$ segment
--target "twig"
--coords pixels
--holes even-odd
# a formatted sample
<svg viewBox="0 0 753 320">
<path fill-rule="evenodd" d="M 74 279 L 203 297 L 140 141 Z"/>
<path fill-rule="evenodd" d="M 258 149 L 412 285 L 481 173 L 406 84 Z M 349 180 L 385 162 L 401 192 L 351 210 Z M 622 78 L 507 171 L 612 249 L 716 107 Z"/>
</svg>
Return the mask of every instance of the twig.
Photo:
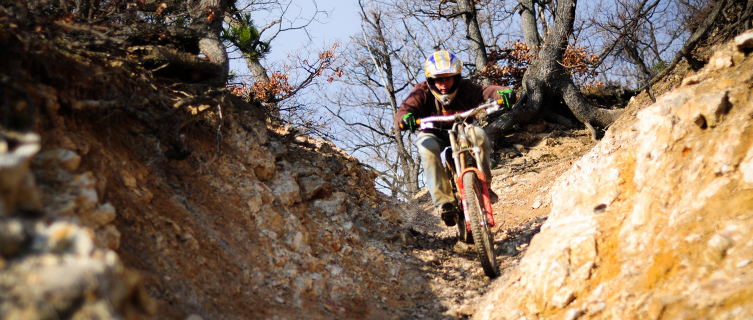
<svg viewBox="0 0 753 320">
<path fill-rule="evenodd" d="M 655 84 L 661 80 L 675 68 L 683 57 L 690 54 L 702 37 L 707 34 L 714 22 L 724 7 L 727 1 L 725 0 L 720 0 L 713 9 L 712 11 L 706 18 L 700 27 L 691 36 L 685 43 L 679 52 L 675 56 L 669 66 L 650 80 L 641 90 L 647 90 L 654 103 L 656 99 L 650 89 Z"/>
<path fill-rule="evenodd" d="M 147 167 L 162 157 L 162 154 L 160 146 L 160 140 L 157 140 L 156 150 L 158 155 L 153 159 L 146 164 Z"/>
<path fill-rule="evenodd" d="M 103 33 L 90 28 L 74 24 L 67 24 L 55 21 L 56 22 L 52 22 L 57 25 L 66 29 L 70 29 L 80 31 L 85 31 L 90 33 L 98 37 L 106 40 L 111 41 L 117 44 L 122 44 L 125 42 L 119 39 L 110 37 Z"/>
<path fill-rule="evenodd" d="M 211 161 L 210 160 L 210 164 L 213 163 L 220 151 L 221 144 L 222 138 L 221 128 L 224 120 L 223 119 L 221 105 L 216 106 L 218 107 L 219 124 L 217 128 L 217 142 L 216 151 Z"/>
</svg>

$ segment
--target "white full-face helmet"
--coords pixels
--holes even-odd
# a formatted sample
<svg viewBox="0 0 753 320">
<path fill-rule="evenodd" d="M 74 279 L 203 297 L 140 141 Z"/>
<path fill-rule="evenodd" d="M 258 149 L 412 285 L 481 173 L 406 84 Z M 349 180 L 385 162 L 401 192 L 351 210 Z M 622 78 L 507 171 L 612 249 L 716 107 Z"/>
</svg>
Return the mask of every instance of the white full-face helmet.
<svg viewBox="0 0 753 320">
<path fill-rule="evenodd" d="M 425 63 L 425 71 L 427 82 L 432 93 L 438 101 L 439 101 L 444 105 L 449 105 L 453 99 L 455 97 L 462 78 L 461 79 L 462 62 L 453 54 L 445 50 L 439 50 L 428 57 Z M 435 79 L 449 77 L 454 77 L 453 85 L 447 93 L 441 93 L 435 85 Z"/>
</svg>

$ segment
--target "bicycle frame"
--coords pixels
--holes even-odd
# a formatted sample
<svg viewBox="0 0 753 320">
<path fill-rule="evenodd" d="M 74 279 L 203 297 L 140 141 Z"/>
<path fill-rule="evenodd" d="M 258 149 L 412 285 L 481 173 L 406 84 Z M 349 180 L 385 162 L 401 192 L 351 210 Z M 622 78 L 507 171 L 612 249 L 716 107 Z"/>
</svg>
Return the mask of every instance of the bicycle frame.
<svg viewBox="0 0 753 320">
<path fill-rule="evenodd" d="M 496 111 L 503 102 L 502 100 L 498 100 L 488 102 L 477 107 L 459 114 L 443 116 L 435 116 L 419 119 L 419 125 L 421 129 L 437 129 L 434 124 L 436 122 L 453 122 L 451 129 L 441 129 L 448 132 L 453 161 L 455 165 L 456 177 L 464 215 L 468 211 L 462 178 L 465 173 L 469 171 L 474 171 L 479 178 L 483 192 L 484 209 L 487 216 L 487 222 L 490 227 L 495 226 L 491 203 L 488 192 L 487 178 L 483 173 L 481 157 L 481 147 L 475 144 L 477 140 L 475 134 L 475 130 L 467 130 L 469 126 L 466 122 L 467 119 L 474 116 L 482 110 L 486 110 L 488 114 Z M 475 161 L 476 167 L 468 167 L 467 158 L 467 154 L 473 157 Z M 468 232 L 471 233 L 471 225 L 467 223 L 466 227 Z M 466 137 L 469 132 L 472 137 Z"/>
</svg>

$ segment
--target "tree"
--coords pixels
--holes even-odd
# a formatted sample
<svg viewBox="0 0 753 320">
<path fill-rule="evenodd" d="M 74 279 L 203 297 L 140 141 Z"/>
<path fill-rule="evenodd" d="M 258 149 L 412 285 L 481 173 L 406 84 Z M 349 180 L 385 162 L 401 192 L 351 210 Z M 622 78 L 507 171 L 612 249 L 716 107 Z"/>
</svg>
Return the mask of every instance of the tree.
<svg viewBox="0 0 753 320">
<path fill-rule="evenodd" d="M 364 29 L 360 37 L 354 36 L 345 54 L 347 63 L 344 67 L 345 77 L 339 82 L 344 86 L 339 95 L 329 100 L 334 107 L 326 107 L 344 125 L 343 132 L 348 138 L 341 141 L 350 152 L 361 155 L 379 174 L 378 185 L 385 189 L 390 190 L 393 196 L 409 199 L 420 190 L 419 178 L 420 170 L 420 160 L 415 156 L 410 135 L 394 127 L 393 120 L 399 105 L 398 96 L 411 88 L 415 84 L 416 73 L 420 72 L 422 59 L 416 59 L 417 53 L 402 40 L 391 36 L 407 33 L 409 38 L 415 36 L 415 32 L 389 32 L 401 26 L 394 24 L 380 8 L 380 3 L 359 1 L 361 18 Z"/>
<path fill-rule="evenodd" d="M 287 17 L 291 9 L 292 1 L 278 0 L 258 3 L 254 1 L 247 1 L 240 6 L 236 3 L 232 5 L 229 13 L 225 18 L 225 22 L 229 25 L 224 34 L 224 39 L 237 48 L 246 62 L 256 82 L 269 82 L 269 71 L 262 65 L 261 61 L 271 48 L 270 43 L 283 33 L 290 31 L 304 29 L 317 20 L 318 16 L 327 13 L 318 9 L 316 2 L 312 2 L 316 8 L 313 14 L 307 17 L 303 17 L 299 15 L 292 18 Z M 251 12 L 261 10 L 277 14 L 276 18 L 260 29 L 255 26 L 251 16 Z M 272 34 L 264 34 L 269 31 Z"/>
<path fill-rule="evenodd" d="M 559 0 L 556 7 L 554 23 L 541 48 L 538 57 L 527 70 L 523 78 L 522 94 L 514 108 L 489 124 L 485 129 L 490 138 L 495 139 L 501 136 L 501 134 L 511 129 L 514 124 L 528 121 L 538 114 L 544 104 L 563 100 L 578 120 L 585 124 L 591 133 L 592 139 L 596 139 L 596 132 L 593 126 L 605 127 L 614 121 L 622 112 L 596 108 L 589 104 L 573 81 L 571 75 L 561 63 L 573 30 L 577 0 Z"/>
<path fill-rule="evenodd" d="M 304 14 L 300 11 L 295 12 L 293 1 L 286 0 L 266 1 L 260 2 L 248 0 L 232 5 L 225 20 L 228 26 L 223 33 L 223 38 L 230 47 L 234 47 L 244 60 L 252 76 L 251 83 L 242 82 L 236 86 L 236 92 L 263 106 L 271 120 L 294 125 L 302 129 L 300 133 L 315 133 L 324 137 L 330 136 L 324 129 L 327 124 L 325 120 L 312 115 L 316 113 L 308 101 L 301 102 L 298 94 L 309 87 L 318 85 L 316 79 L 327 74 L 328 83 L 332 81 L 332 77 L 341 75 L 340 71 L 334 66 L 338 53 L 339 43 L 334 43 L 312 50 L 313 44 L 311 42 L 305 52 L 289 53 L 289 60 L 271 68 L 265 66 L 264 56 L 271 50 L 271 42 L 284 33 L 296 30 L 305 30 L 313 23 L 318 21 L 319 17 L 328 13 L 319 9 L 315 1 L 311 1 L 315 9 L 309 14 Z M 259 30 L 251 18 L 251 11 L 267 11 L 275 17 Z"/>
<path fill-rule="evenodd" d="M 536 12 L 533 0 L 519 0 L 519 14 L 521 18 L 521 25 L 523 32 L 524 42 L 532 49 L 532 53 L 535 55 L 540 47 L 541 40 L 538 31 L 538 25 L 536 17 Z"/>
<path fill-rule="evenodd" d="M 221 40 L 220 35 L 223 29 L 223 21 L 229 0 L 202 0 L 188 10 L 192 21 L 191 28 L 197 30 L 200 36 L 199 43 L 199 48 L 216 70 L 216 76 L 209 82 L 216 86 L 222 86 L 226 84 L 229 70 L 229 62 L 226 49 Z"/>
<path fill-rule="evenodd" d="M 477 2 L 469 0 L 443 1 L 437 2 L 429 0 L 421 0 L 403 6 L 403 12 L 408 15 L 418 17 L 424 16 L 433 19 L 463 19 L 466 29 L 466 33 L 465 37 L 470 43 L 470 49 L 474 62 L 475 71 L 472 76 L 479 78 L 479 82 L 484 85 L 491 84 L 490 80 L 484 77 L 482 72 L 488 63 L 486 48 L 483 35 L 478 18 Z M 433 49 L 439 49 L 439 46 Z"/>
</svg>

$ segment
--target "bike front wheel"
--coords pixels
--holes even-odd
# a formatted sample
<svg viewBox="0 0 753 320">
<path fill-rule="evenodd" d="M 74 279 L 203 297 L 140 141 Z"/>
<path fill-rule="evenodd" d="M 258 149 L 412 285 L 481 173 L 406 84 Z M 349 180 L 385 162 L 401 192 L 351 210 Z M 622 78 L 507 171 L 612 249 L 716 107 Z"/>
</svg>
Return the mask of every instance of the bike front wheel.
<svg viewBox="0 0 753 320">
<path fill-rule="evenodd" d="M 475 172 L 469 171 L 463 174 L 463 186 L 465 199 L 467 203 L 467 216 L 471 225 L 472 235 L 477 253 L 485 274 L 490 278 L 495 278 L 499 275 L 499 270 L 494 249 L 494 245 L 493 236 L 489 227 L 486 214 L 483 203 L 483 195 L 479 180 Z"/>
</svg>

